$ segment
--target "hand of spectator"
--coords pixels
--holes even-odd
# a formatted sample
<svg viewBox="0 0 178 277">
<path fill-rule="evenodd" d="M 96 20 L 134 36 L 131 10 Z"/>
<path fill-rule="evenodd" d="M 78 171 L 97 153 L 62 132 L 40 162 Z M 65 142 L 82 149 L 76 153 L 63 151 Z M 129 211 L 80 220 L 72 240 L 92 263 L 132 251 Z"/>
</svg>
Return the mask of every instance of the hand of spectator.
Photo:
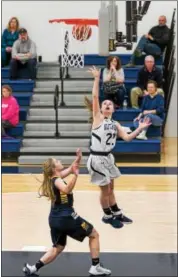
<svg viewBox="0 0 178 277">
<path fill-rule="evenodd" d="M 17 60 L 20 60 L 20 57 L 18 56 L 13 57 Z"/>
<path fill-rule="evenodd" d="M 150 35 L 148 35 L 148 38 L 151 40 L 153 40 L 153 37 Z"/>
<path fill-rule="evenodd" d="M 10 47 L 6 47 L 6 52 L 11 52 L 12 50 L 12 48 Z"/>
<path fill-rule="evenodd" d="M 141 130 L 143 130 L 148 127 L 152 124 L 149 118 L 144 118 L 143 121 L 139 121 L 139 127 L 137 127 Z"/>
<path fill-rule="evenodd" d="M 33 55 L 29 52 L 24 55 L 28 58 L 29 58 Z"/>
<path fill-rule="evenodd" d="M 95 78 L 99 78 L 100 76 L 100 70 L 99 70 L 94 66 L 91 68 L 90 68 L 88 72 L 90 72 L 93 76 Z"/>
<path fill-rule="evenodd" d="M 145 37 L 146 38 L 148 39 L 149 38 L 149 34 L 146 34 Z"/>
<path fill-rule="evenodd" d="M 116 69 L 114 65 L 111 65 L 111 69 L 110 67 L 111 71 L 116 71 Z"/>
<path fill-rule="evenodd" d="M 143 115 L 151 114 L 150 113 L 150 111 L 149 110 L 145 110 L 144 112 L 143 110 Z"/>
<path fill-rule="evenodd" d="M 144 90 L 144 96 L 145 96 L 149 94 L 147 90 Z"/>
</svg>

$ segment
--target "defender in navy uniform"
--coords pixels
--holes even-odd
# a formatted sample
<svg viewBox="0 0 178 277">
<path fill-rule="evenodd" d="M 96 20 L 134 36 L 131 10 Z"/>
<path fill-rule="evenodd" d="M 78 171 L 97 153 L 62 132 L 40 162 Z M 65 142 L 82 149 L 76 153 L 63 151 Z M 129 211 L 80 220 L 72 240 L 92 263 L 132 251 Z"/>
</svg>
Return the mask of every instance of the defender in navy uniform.
<svg viewBox="0 0 178 277">
<path fill-rule="evenodd" d="M 67 236 L 72 238 L 81 242 L 86 238 L 84 237 L 89 237 L 89 243 L 90 251 L 92 259 L 92 265 L 89 271 L 90 274 L 95 276 L 104 275 L 110 275 L 112 271 L 101 266 L 99 259 L 99 237 L 97 232 L 92 225 L 84 219 L 77 215 L 73 207 L 74 200 L 72 191 L 75 186 L 79 173 L 79 163 L 81 159 L 81 151 L 77 149 L 77 157 L 73 164 L 69 168 L 64 170 L 61 162 L 51 158 L 44 163 L 43 170 L 44 179 L 39 191 L 40 196 L 44 196 L 51 200 L 51 210 L 49 216 L 49 224 L 51 231 L 51 236 L 53 247 L 34 265 L 25 264 L 23 270 L 24 273 L 29 276 L 36 273 L 42 267 L 47 264 L 52 262 L 64 249 L 67 241 Z M 63 179 L 70 174 L 74 174 L 72 178 L 67 184 Z"/>
<path fill-rule="evenodd" d="M 91 134 L 91 142 L 90 155 L 87 164 L 88 170 L 90 174 L 91 178 L 91 182 L 98 185 L 101 190 L 100 201 L 104 214 L 102 221 L 105 223 L 111 224 L 114 228 L 119 228 L 123 227 L 123 223 L 130 223 L 133 221 L 125 216 L 123 214 L 121 210 L 117 205 L 115 196 L 114 191 L 114 179 L 120 176 L 120 172 L 115 163 L 114 157 L 111 152 L 115 146 L 117 138 L 119 137 L 126 141 L 130 141 L 136 137 L 144 129 L 150 125 L 149 119 L 145 118 L 142 123 L 141 120 L 137 129 L 130 134 L 127 134 L 119 123 L 111 119 L 114 111 L 114 107 L 113 102 L 109 100 L 104 100 L 101 104 L 101 108 L 99 101 L 99 87 L 100 71 L 94 67 L 90 69 L 90 71 L 94 78 L 94 82 L 92 94 L 93 112 L 93 122 Z"/>
</svg>

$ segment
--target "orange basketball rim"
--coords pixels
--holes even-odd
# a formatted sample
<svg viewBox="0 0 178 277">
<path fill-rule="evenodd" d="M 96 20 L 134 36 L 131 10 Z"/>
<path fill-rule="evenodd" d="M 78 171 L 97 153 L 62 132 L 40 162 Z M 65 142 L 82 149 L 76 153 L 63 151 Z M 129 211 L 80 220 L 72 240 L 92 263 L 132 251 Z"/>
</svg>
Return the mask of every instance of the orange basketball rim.
<svg viewBox="0 0 178 277">
<path fill-rule="evenodd" d="M 98 26 L 98 19 L 85 19 L 75 18 L 73 19 L 55 19 L 49 20 L 49 23 L 62 23 L 62 22 L 68 25 L 73 25 L 72 30 L 72 34 L 73 38 L 79 41 L 84 41 L 88 40 L 91 36 L 92 34 L 92 30 L 91 26 Z"/>
</svg>

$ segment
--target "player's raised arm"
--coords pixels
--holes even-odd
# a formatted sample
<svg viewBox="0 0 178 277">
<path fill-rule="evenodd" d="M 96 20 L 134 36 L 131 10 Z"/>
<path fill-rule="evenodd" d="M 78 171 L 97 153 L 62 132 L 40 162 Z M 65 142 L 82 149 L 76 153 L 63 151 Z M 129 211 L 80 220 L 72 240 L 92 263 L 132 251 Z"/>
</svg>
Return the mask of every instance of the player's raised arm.
<svg viewBox="0 0 178 277">
<path fill-rule="evenodd" d="M 76 154 L 76 158 L 72 164 L 71 165 L 71 166 L 65 169 L 60 172 L 60 175 L 62 179 L 67 177 L 68 176 L 73 173 L 73 168 L 77 166 L 79 166 L 82 156 L 82 153 L 80 149 L 77 149 Z"/>
<path fill-rule="evenodd" d="M 142 131 L 146 128 L 148 128 L 151 124 L 149 119 L 147 118 L 148 119 L 144 119 L 142 123 L 140 120 L 139 125 L 139 127 L 131 133 L 129 134 L 128 134 L 123 130 L 122 126 L 118 123 L 117 124 L 118 136 L 124 140 L 128 142 L 132 140 L 139 135 L 141 131 Z"/>
<path fill-rule="evenodd" d="M 100 71 L 93 66 L 93 67 L 89 69 L 89 72 L 93 75 L 94 79 L 93 89 L 92 90 L 92 95 L 93 111 L 93 116 L 94 120 L 97 118 L 101 119 L 100 118 L 101 114 L 100 110 L 99 99 L 99 83 L 100 75 Z"/>
</svg>

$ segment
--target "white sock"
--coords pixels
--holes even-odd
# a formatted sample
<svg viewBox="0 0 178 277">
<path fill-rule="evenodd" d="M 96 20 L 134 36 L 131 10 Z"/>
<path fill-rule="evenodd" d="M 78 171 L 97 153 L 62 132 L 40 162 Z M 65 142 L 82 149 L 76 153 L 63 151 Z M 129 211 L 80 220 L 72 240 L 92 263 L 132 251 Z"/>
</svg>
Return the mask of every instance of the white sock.
<svg viewBox="0 0 178 277">
<path fill-rule="evenodd" d="M 122 213 L 121 209 L 120 211 L 113 212 L 113 215 L 118 216 L 116 215 L 121 215 Z"/>
<path fill-rule="evenodd" d="M 112 213 L 111 215 L 104 214 L 104 218 L 108 219 L 113 217 Z"/>
</svg>

